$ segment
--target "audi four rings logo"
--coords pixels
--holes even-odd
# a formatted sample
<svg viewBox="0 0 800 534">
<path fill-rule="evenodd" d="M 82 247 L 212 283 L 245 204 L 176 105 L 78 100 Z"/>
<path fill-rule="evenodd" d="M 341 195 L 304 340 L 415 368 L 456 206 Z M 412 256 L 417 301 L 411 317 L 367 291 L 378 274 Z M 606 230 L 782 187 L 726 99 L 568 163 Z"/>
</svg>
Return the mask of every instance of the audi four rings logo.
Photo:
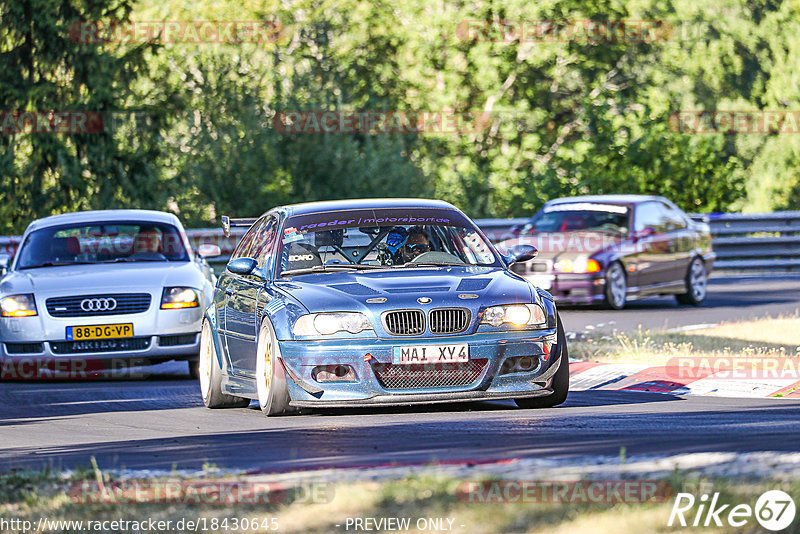
<svg viewBox="0 0 800 534">
<path fill-rule="evenodd" d="M 94 298 L 90 299 L 85 299 L 81 301 L 80 306 L 82 310 L 87 312 L 94 311 L 109 311 L 114 310 L 117 306 L 117 301 L 113 298 Z"/>
</svg>

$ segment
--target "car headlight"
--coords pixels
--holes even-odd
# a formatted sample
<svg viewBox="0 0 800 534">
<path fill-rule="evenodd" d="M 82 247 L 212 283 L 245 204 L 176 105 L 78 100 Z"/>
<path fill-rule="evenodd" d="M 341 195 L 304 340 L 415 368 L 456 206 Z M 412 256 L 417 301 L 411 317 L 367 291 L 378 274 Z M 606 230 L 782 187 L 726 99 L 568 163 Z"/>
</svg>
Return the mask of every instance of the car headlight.
<svg viewBox="0 0 800 534">
<path fill-rule="evenodd" d="M 185 287 L 169 287 L 164 289 L 161 302 L 161 309 L 176 309 L 193 308 L 199 306 L 199 297 L 197 291 L 191 288 Z"/>
<path fill-rule="evenodd" d="M 481 320 L 481 324 L 486 324 L 497 327 L 507 323 L 517 326 L 540 326 L 546 324 L 547 319 L 544 310 L 538 304 L 519 304 L 515 305 L 494 306 L 485 309 Z"/>
<path fill-rule="evenodd" d="M 597 260 L 589 258 L 579 258 L 573 261 L 564 257 L 554 264 L 554 269 L 559 272 L 584 274 L 585 273 L 596 273 L 601 271 L 601 265 Z"/>
<path fill-rule="evenodd" d="M 350 313 L 346 312 L 339 313 L 314 313 L 302 316 L 294 324 L 293 331 L 294 335 L 305 336 L 330 335 L 335 333 L 344 331 L 352 334 L 356 334 L 366 330 L 372 330 L 372 326 L 368 319 L 364 314 L 357 312 Z"/>
<path fill-rule="evenodd" d="M 6 297 L 0 300 L 0 312 L 3 317 L 22 317 L 37 316 L 37 311 L 33 294 L 20 294 Z"/>
</svg>

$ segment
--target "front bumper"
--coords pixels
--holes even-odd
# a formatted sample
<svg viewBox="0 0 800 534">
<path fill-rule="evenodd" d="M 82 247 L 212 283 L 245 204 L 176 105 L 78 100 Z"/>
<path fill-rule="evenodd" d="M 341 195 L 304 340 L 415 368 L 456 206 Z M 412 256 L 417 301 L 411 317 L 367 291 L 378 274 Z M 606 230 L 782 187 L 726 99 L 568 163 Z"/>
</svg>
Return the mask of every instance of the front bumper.
<svg viewBox="0 0 800 534">
<path fill-rule="evenodd" d="M 356 340 L 292 341 L 279 341 L 280 356 L 286 368 L 288 386 L 292 407 L 331 407 L 405 405 L 409 404 L 532 397 L 551 394 L 550 379 L 560 363 L 551 358 L 550 351 L 556 340 L 555 328 L 547 330 L 473 334 L 469 335 L 407 339 L 360 338 Z M 426 377 L 426 385 L 415 387 L 388 387 L 385 378 L 382 385 L 379 368 L 391 364 L 392 346 L 406 347 L 461 343 L 469 344 L 470 360 L 486 361 L 470 382 L 453 385 L 446 383 L 434 384 L 446 366 L 453 364 L 419 366 L 415 368 Z M 357 380 L 346 382 L 316 382 L 312 372 L 315 367 L 323 365 L 350 365 L 355 371 Z M 506 359 L 521 356 L 533 356 L 543 363 L 536 371 L 498 374 Z M 395 369 L 404 371 L 411 366 L 393 365 Z M 367 355 L 372 357 L 365 361 Z"/>
<path fill-rule="evenodd" d="M 100 378 L 110 373 L 129 378 L 144 378 L 148 373 L 141 371 L 130 371 L 141 366 L 172 360 L 197 360 L 199 352 L 199 333 L 184 336 L 192 339 L 191 343 L 177 346 L 164 346 L 160 344 L 163 340 L 156 336 L 148 338 L 149 344 L 146 349 L 108 352 L 92 352 L 63 354 L 53 353 L 51 344 L 47 342 L 41 344 L 43 350 L 36 353 L 9 353 L 4 342 L 0 351 L 0 380 L 77 379 Z"/>
<path fill-rule="evenodd" d="M 523 275 L 524 278 L 538 287 L 545 289 L 552 294 L 558 304 L 591 305 L 603 302 L 605 295 L 606 282 L 604 273 L 578 274 L 568 273 Z"/>
<path fill-rule="evenodd" d="M 132 338 L 136 342 L 130 344 L 135 347 L 127 350 L 109 349 L 99 349 L 68 352 L 61 350 L 54 351 L 54 345 L 64 342 L 16 343 L 3 342 L 0 351 L 0 357 L 4 360 L 21 360 L 33 358 L 69 359 L 116 360 L 122 360 L 127 359 L 133 361 L 153 360 L 164 361 L 172 359 L 190 359 L 198 357 L 200 345 L 198 332 L 176 336 L 149 336 Z M 108 340 L 115 343 L 104 344 L 108 347 L 116 344 L 119 340 Z M 179 338 L 180 345 L 167 338 Z M 37 348 L 41 350 L 31 350 Z"/>
</svg>

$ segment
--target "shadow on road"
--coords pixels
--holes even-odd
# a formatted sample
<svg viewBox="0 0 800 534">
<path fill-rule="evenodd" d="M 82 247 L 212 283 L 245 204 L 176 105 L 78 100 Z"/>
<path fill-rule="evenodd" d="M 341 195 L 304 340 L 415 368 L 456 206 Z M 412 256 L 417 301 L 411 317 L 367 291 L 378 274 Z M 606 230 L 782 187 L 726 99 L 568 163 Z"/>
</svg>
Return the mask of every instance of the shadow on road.
<svg viewBox="0 0 800 534">
<path fill-rule="evenodd" d="M 249 409 L 215 411 L 212 417 L 197 418 L 208 432 L 153 439 L 115 439 L 90 443 L 49 446 L 18 446 L 0 450 L 0 468 L 45 466 L 64 467 L 87 465 L 93 455 L 102 468 L 157 469 L 198 469 L 207 463 L 221 467 L 280 472 L 290 470 L 438 462 L 497 460 L 526 457 L 554 459 L 618 454 L 620 447 L 626 447 L 628 454 L 673 454 L 715 451 L 796 451 L 796 429 L 800 421 L 800 402 L 695 398 L 684 403 L 652 402 L 659 394 L 618 392 L 646 402 L 624 404 L 611 392 L 581 392 L 566 407 L 550 410 L 482 409 L 483 413 L 467 414 L 460 412 L 426 411 L 423 418 L 413 410 L 396 413 L 384 410 L 368 416 L 358 411 L 347 411 L 351 417 L 291 417 L 258 419 L 264 428 L 228 431 L 237 416 L 261 416 Z M 182 417 L 191 417 L 198 412 L 184 411 Z"/>
<path fill-rule="evenodd" d="M 314 416 L 340 416 L 404 414 L 423 414 L 432 413 L 441 414 L 452 413 L 506 411 L 527 414 L 537 414 L 555 410 L 559 410 L 572 406 L 599 406 L 641 404 L 684 400 L 680 397 L 666 393 L 657 393 L 625 391 L 576 391 L 569 394 L 566 402 L 562 405 L 553 408 L 537 409 L 519 409 L 512 400 L 469 402 L 372 408 L 306 409 L 302 411 L 301 415 Z M 254 410 L 258 410 L 258 406 L 250 406 Z"/>
<path fill-rule="evenodd" d="M 65 381 L 3 382 L 0 392 L 0 426 L 14 425 L 38 422 L 44 419 L 54 419 L 98 413 L 147 411 L 202 406 L 199 383 L 186 377 L 164 376 L 153 375 L 146 380 L 122 381 Z"/>
</svg>

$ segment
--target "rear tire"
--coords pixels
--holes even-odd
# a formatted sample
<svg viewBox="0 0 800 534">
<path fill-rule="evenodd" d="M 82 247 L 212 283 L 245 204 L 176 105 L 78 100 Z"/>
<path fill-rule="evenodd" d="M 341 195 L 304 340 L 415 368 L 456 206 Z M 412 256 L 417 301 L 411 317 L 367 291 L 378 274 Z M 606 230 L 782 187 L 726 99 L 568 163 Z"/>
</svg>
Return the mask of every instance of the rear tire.
<svg viewBox="0 0 800 534">
<path fill-rule="evenodd" d="M 547 408 L 556 406 L 565 402 L 569 391 L 569 363 L 568 350 L 565 333 L 559 316 L 557 320 L 557 342 L 554 346 L 551 355 L 558 358 L 559 363 L 559 367 L 552 379 L 552 383 L 553 393 L 546 396 L 538 397 L 515 399 L 517 406 L 524 409 Z"/>
<path fill-rule="evenodd" d="M 281 360 L 278 344 L 269 320 L 265 318 L 259 331 L 256 356 L 256 376 L 259 405 L 263 413 L 268 416 L 280 415 L 292 411 L 289 405 L 290 399 L 286 379 L 286 373 Z"/>
<path fill-rule="evenodd" d="M 222 408 L 229 408 L 246 407 L 251 403 L 249 399 L 234 396 L 223 393 L 221 385 L 222 375 L 215 347 L 212 339 L 211 327 L 206 319 L 202 324 L 200 358 L 198 365 L 198 370 L 203 401 L 206 407 L 213 409 Z"/>
<path fill-rule="evenodd" d="M 605 302 L 606 306 L 614 310 L 621 310 L 625 307 L 627 296 L 627 281 L 624 268 L 620 262 L 611 263 L 606 273 Z"/>
<path fill-rule="evenodd" d="M 685 280 L 687 289 L 686 293 L 675 295 L 679 304 L 685 305 L 700 306 L 705 300 L 707 296 L 707 275 L 703 261 L 699 257 L 695 257 L 690 264 Z"/>
</svg>

